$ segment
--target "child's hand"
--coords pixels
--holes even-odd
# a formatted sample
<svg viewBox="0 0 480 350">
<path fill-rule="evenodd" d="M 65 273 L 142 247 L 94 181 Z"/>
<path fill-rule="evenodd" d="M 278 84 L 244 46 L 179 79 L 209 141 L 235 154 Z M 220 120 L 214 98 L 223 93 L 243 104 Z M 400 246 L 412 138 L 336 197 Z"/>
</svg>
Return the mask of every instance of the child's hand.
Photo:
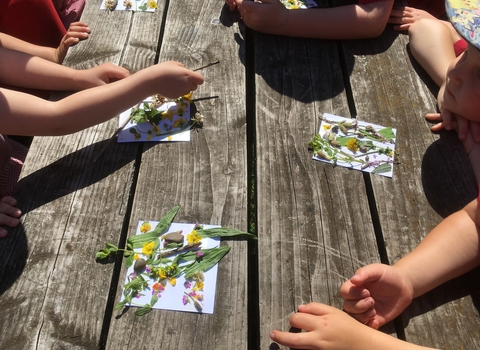
<svg viewBox="0 0 480 350">
<path fill-rule="evenodd" d="M 396 6 L 392 9 L 388 23 L 392 24 L 396 24 L 393 29 L 399 31 L 404 31 L 408 30 L 411 25 L 417 21 L 424 18 L 435 19 L 435 17 L 426 11 L 411 7 L 405 6 Z"/>
<path fill-rule="evenodd" d="M 17 202 L 14 198 L 9 196 L 4 196 L 0 201 L 0 225 L 3 226 L 5 225 L 11 227 L 16 227 L 19 223 L 19 219 L 18 219 L 21 215 L 21 211 L 15 207 Z M 7 234 L 7 230 L 0 226 L 0 238 L 4 238 Z"/>
<path fill-rule="evenodd" d="M 198 85 L 203 84 L 204 80 L 203 76 L 200 73 L 192 71 L 184 67 L 184 65 L 180 63 L 172 61 L 167 61 L 145 69 L 143 73 L 147 73 L 153 81 L 155 91 L 151 93 L 157 93 L 164 97 L 174 99 L 172 98 L 177 98 L 197 89 Z"/>
<path fill-rule="evenodd" d="M 246 26 L 263 33 L 270 34 L 283 35 L 283 32 L 288 30 L 288 22 L 289 10 L 278 0 L 262 0 L 262 2 L 255 2 L 251 0 L 236 0 L 236 4 L 239 10 L 242 19 Z"/>
<path fill-rule="evenodd" d="M 230 11 L 234 11 L 236 7 L 236 3 L 235 0 L 225 0 L 225 2 L 229 7 Z"/>
<path fill-rule="evenodd" d="M 62 63 L 68 51 L 69 47 L 76 45 L 80 40 L 84 40 L 88 38 L 89 34 L 91 31 L 87 24 L 82 22 L 73 22 L 70 26 L 66 33 L 62 39 L 59 46 L 56 51 L 57 63 Z"/>
<path fill-rule="evenodd" d="M 290 326 L 308 331 L 300 333 L 284 332 L 275 330 L 271 332 L 270 336 L 272 340 L 282 345 L 292 348 L 298 349 L 339 350 L 343 349 L 347 350 L 359 348 L 358 344 L 368 339 L 369 335 L 369 329 L 349 316 L 345 313 L 333 307 L 324 304 L 316 303 L 312 303 L 305 305 L 300 305 L 297 312 L 290 317 Z"/>
<path fill-rule="evenodd" d="M 84 77 L 85 85 L 80 87 L 78 90 L 82 90 L 88 88 L 104 85 L 119 80 L 123 79 L 129 76 L 130 74 L 128 70 L 122 67 L 115 65 L 111 63 L 105 63 L 86 70 L 77 71 L 78 74 L 82 74 Z"/>
<path fill-rule="evenodd" d="M 375 329 L 377 329 L 397 316 L 411 303 L 413 296 L 413 292 L 411 287 L 397 268 L 382 264 L 371 264 L 359 269 L 353 277 L 341 286 L 340 293 L 344 300 L 344 310 L 359 321 Z"/>
</svg>

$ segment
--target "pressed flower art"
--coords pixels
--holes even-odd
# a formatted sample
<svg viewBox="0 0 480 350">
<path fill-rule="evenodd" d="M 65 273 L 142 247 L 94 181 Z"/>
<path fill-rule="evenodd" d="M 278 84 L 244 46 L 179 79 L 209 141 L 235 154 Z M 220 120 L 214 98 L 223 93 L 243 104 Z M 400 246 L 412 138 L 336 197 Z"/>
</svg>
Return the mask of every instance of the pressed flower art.
<svg viewBox="0 0 480 350">
<path fill-rule="evenodd" d="M 316 7 L 319 5 L 313 0 L 280 0 L 285 7 L 289 9 L 306 9 L 314 7 Z"/>
<path fill-rule="evenodd" d="M 165 309 L 179 311 L 206 313 L 213 313 L 215 296 L 218 263 L 230 250 L 230 246 L 220 246 L 220 237 L 228 237 L 235 236 L 256 239 L 254 235 L 247 232 L 222 227 L 215 225 L 206 225 L 178 223 L 171 223 L 179 208 L 178 206 L 171 209 L 159 222 L 153 221 L 142 221 L 138 223 L 136 234 L 127 239 L 126 249 L 121 249 L 110 243 L 106 243 L 104 248 L 96 253 L 96 259 L 103 260 L 113 254 L 122 253 L 125 259 L 125 265 L 127 269 L 126 277 L 121 299 L 115 308 L 119 310 L 130 306 L 139 307 L 135 313 L 139 316 L 146 314 L 154 309 Z M 149 225 L 155 229 L 144 232 Z"/>
<path fill-rule="evenodd" d="M 110 11 L 118 10 L 133 11 L 150 12 L 154 12 L 158 7 L 157 0 L 119 0 L 121 1 L 115 0 L 104 0 L 99 8 Z"/>
<path fill-rule="evenodd" d="M 120 114 L 119 123 L 123 128 L 118 135 L 118 142 L 134 142 L 157 141 L 189 141 L 191 128 L 203 127 L 203 117 L 198 112 L 193 116 L 191 116 L 191 93 L 173 100 L 166 100 L 156 95 L 151 97 L 128 110 Z"/>
<path fill-rule="evenodd" d="M 393 175 L 396 135 L 396 129 L 389 127 L 385 127 L 353 119 L 346 118 L 324 113 L 319 131 L 309 143 L 309 146 L 313 153 L 313 159 L 357 170 L 374 173 L 389 177 Z"/>
</svg>

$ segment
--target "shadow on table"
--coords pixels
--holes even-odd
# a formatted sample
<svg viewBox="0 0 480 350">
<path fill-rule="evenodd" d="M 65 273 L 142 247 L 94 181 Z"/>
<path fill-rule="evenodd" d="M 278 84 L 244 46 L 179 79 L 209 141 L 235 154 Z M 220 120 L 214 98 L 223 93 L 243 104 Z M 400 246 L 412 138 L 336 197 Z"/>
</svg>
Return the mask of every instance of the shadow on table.
<svg viewBox="0 0 480 350">
<path fill-rule="evenodd" d="M 430 145 L 427 149 L 423 157 L 421 170 L 422 184 L 426 198 L 431 206 L 438 214 L 444 218 L 462 208 L 477 197 L 478 191 L 474 174 L 469 160 L 459 139 L 455 131 L 441 131 L 440 138 Z"/>
<path fill-rule="evenodd" d="M 457 311 L 464 318 L 468 316 L 469 310 L 477 316 L 480 309 L 480 268 L 478 267 L 463 275 L 449 281 L 427 293 L 415 299 L 409 307 L 404 312 L 403 317 L 404 327 L 406 327 L 411 319 L 435 309 L 440 306 L 465 297 L 470 297 L 473 305 L 468 302 L 464 303 L 467 310 L 463 310 L 460 304 L 456 304 L 453 306 Z M 459 326 L 464 328 L 465 324 L 472 327 L 472 331 L 476 331 L 476 327 L 478 320 L 470 320 L 460 321 L 459 317 Z"/>
<path fill-rule="evenodd" d="M 28 242 L 23 225 L 20 223 L 15 230 L 9 230 L 8 236 L 0 240 L 0 296 L 7 290 L 9 289 L 22 273 L 25 267 L 28 256 Z M 18 299 L 15 300 L 15 304 L 9 305 L 9 300 L 2 299 L 1 301 L 2 309 L 5 310 L 11 307 L 15 307 L 18 302 Z"/>
<path fill-rule="evenodd" d="M 342 41 L 302 38 L 296 38 L 274 35 L 270 35 L 252 31 L 250 37 L 237 9 L 233 12 L 229 10 L 228 6 L 224 5 L 220 17 L 220 22 L 225 26 L 231 26 L 238 22 L 240 34 L 235 34 L 240 59 L 247 69 L 262 77 L 265 83 L 280 94 L 304 103 L 327 100 L 345 92 L 345 79 L 349 77 L 352 72 L 355 61 L 355 55 L 374 55 L 386 51 L 392 44 L 399 33 L 387 29 L 384 34 L 377 38 L 360 40 Z M 256 47 L 247 44 L 248 39 L 254 37 Z"/>
</svg>

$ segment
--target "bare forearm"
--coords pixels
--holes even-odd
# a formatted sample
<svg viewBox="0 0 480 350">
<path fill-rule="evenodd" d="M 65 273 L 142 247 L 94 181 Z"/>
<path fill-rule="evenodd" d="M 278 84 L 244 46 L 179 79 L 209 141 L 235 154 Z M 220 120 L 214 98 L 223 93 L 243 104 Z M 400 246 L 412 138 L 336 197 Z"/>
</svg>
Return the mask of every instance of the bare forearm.
<svg viewBox="0 0 480 350">
<path fill-rule="evenodd" d="M 69 134 L 103 122 L 117 115 L 155 92 L 154 83 L 149 81 L 149 76 L 140 72 L 128 78 L 106 85 L 96 87 L 78 92 L 57 102 L 48 101 L 24 94 L 8 90 L 3 90 L 9 102 L 7 107 L 8 111 L 1 116 L 3 120 L 0 133 L 39 136 L 52 136 Z"/>
<path fill-rule="evenodd" d="M 393 265 L 400 270 L 411 284 L 414 292 L 414 297 L 421 295 L 447 281 L 463 274 L 478 266 L 480 262 L 479 249 L 479 233 L 478 222 L 479 214 L 476 201 L 473 201 L 463 209 L 451 215 L 445 219 L 409 254 Z"/>
<path fill-rule="evenodd" d="M 55 62 L 56 58 L 56 49 L 54 48 L 35 45 L 0 32 L 0 47 L 7 49 L 14 50 L 26 53 L 31 55 L 40 57 L 50 61 Z"/>
</svg>

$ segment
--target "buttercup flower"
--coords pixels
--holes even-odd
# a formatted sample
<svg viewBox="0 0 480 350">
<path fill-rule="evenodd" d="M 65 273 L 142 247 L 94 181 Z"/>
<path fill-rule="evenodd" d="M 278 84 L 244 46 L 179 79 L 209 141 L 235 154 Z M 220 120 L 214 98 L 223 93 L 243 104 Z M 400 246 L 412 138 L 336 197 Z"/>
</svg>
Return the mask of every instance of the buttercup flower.
<svg viewBox="0 0 480 350">
<path fill-rule="evenodd" d="M 141 233 L 145 233 L 151 230 L 151 224 L 147 221 L 145 221 L 145 223 L 144 221 L 140 227 L 140 231 Z"/>
<path fill-rule="evenodd" d="M 187 235 L 187 240 L 188 244 L 192 245 L 200 242 L 201 240 L 201 236 L 199 236 L 196 230 L 192 230 L 192 232 L 191 233 Z"/>
<path fill-rule="evenodd" d="M 155 244 L 152 240 L 151 242 L 147 243 L 144 244 L 142 249 L 142 253 L 148 256 L 152 255 Z"/>
<path fill-rule="evenodd" d="M 157 9 L 158 7 L 157 2 L 154 0 L 149 0 L 148 3 L 148 7 L 151 9 Z"/>
</svg>

